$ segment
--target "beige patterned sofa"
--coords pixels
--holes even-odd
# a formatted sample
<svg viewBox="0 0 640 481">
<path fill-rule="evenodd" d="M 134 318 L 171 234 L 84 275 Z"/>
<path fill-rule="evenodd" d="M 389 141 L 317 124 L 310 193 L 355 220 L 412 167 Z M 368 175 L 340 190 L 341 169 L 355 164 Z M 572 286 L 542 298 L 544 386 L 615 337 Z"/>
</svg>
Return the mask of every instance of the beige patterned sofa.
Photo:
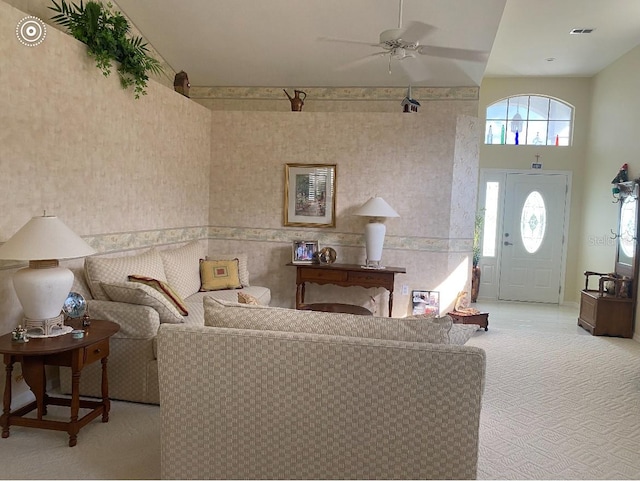
<svg viewBox="0 0 640 481">
<path fill-rule="evenodd" d="M 205 299 L 205 326 L 162 324 L 158 336 L 161 424 L 161 478 L 167 479 L 475 479 L 477 472 L 479 420 L 485 375 L 485 351 L 471 346 L 447 344 L 447 322 L 367 317 L 240 305 Z"/>
<path fill-rule="evenodd" d="M 206 241 L 195 241 L 178 247 L 152 248 L 139 254 L 124 256 L 92 256 L 85 259 L 84 267 L 74 269 L 75 279 L 73 290 L 86 297 L 90 316 L 95 319 L 104 319 L 114 321 L 120 325 L 120 331 L 111 338 L 108 361 L 109 395 L 113 399 L 159 404 L 156 334 L 162 323 L 176 323 L 199 326 L 204 323 L 203 297 L 210 296 L 231 301 L 237 301 L 239 292 L 250 294 L 261 304 L 269 305 L 271 294 L 269 288 L 250 285 L 246 254 L 208 255 L 210 259 L 238 259 L 239 277 L 243 287 L 235 289 L 200 292 L 200 259 L 207 257 Z M 127 281 L 129 275 L 147 276 L 165 282 L 183 299 L 189 314 L 184 317 L 153 288 Z M 101 393 L 100 363 L 94 363 L 83 369 L 80 385 L 81 395 L 100 397 Z M 61 368 L 60 379 L 62 392 L 71 392 L 71 377 L 69 368 Z"/>
</svg>

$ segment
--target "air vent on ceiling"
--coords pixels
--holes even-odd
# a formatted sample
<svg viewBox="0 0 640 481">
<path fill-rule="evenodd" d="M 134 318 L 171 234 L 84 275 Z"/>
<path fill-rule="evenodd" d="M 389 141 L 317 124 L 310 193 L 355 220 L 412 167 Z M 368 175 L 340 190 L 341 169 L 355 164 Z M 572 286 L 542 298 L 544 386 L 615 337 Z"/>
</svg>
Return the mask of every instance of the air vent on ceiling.
<svg viewBox="0 0 640 481">
<path fill-rule="evenodd" d="M 570 34 L 588 34 L 592 33 L 595 29 L 596 28 L 575 28 L 570 31 Z"/>
</svg>

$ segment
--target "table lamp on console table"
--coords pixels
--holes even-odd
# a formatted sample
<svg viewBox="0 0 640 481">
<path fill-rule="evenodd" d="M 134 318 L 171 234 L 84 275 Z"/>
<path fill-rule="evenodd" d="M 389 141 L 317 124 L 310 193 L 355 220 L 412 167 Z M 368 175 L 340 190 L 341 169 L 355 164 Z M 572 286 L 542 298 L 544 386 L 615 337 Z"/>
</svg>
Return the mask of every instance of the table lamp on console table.
<svg viewBox="0 0 640 481">
<path fill-rule="evenodd" d="M 94 249 L 55 216 L 48 216 L 46 214 L 40 217 L 34 217 L 0 247 L 0 259 L 29 261 L 29 267 L 19 269 L 13 276 L 14 288 L 24 311 L 26 329 L 34 328 L 42 330 L 43 334 L 48 335 L 53 326 L 62 326 L 63 322 L 62 307 L 73 285 L 74 275 L 68 268 L 59 266 L 58 259 L 69 259 L 87 256 L 95 253 Z"/>
<path fill-rule="evenodd" d="M 355 212 L 354 215 L 370 217 L 369 222 L 365 227 L 366 263 L 364 267 L 374 269 L 382 269 L 381 260 L 386 229 L 385 225 L 382 222 L 383 218 L 390 217 L 399 217 L 399 215 L 385 200 L 380 197 L 372 197 Z"/>
</svg>

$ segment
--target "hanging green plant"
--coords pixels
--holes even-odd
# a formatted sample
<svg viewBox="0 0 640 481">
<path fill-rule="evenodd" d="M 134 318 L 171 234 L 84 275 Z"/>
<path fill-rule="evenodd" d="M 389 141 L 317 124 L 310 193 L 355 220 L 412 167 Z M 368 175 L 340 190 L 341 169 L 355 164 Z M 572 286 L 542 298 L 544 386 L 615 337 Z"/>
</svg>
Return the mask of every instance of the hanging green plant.
<svg viewBox="0 0 640 481">
<path fill-rule="evenodd" d="M 129 37 L 130 26 L 126 18 L 119 12 L 113 12 L 113 6 L 110 2 L 105 5 L 94 1 L 88 1 L 85 6 L 81 0 L 79 5 L 74 3 L 69 4 L 62 0 L 58 3 L 52 0 L 53 5 L 47 8 L 59 13 L 51 18 L 56 23 L 66 28 L 72 36 L 87 45 L 89 55 L 95 59 L 97 67 L 102 71 L 104 76 L 110 76 L 113 61 L 117 61 L 119 65 L 117 71 L 123 88 L 134 87 L 135 96 L 136 100 L 142 95 L 146 95 L 146 86 L 149 79 L 148 73 L 159 74 L 163 72 L 160 62 L 148 54 L 147 44 L 143 42 L 142 37 Z"/>
</svg>

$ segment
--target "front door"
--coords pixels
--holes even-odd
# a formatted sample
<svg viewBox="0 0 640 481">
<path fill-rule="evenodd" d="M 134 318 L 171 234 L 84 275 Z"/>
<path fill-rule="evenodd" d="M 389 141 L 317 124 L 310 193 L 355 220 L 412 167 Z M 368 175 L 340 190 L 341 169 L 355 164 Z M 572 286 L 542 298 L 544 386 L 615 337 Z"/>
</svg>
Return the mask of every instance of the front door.
<svg viewBox="0 0 640 481">
<path fill-rule="evenodd" d="M 565 215 L 568 190 L 568 178 L 566 174 L 520 173 L 508 173 L 506 180 L 504 203 L 503 231 L 500 240 L 502 244 L 500 251 L 498 299 L 505 300 L 551 303 L 559 303 L 560 294 Z"/>
</svg>

